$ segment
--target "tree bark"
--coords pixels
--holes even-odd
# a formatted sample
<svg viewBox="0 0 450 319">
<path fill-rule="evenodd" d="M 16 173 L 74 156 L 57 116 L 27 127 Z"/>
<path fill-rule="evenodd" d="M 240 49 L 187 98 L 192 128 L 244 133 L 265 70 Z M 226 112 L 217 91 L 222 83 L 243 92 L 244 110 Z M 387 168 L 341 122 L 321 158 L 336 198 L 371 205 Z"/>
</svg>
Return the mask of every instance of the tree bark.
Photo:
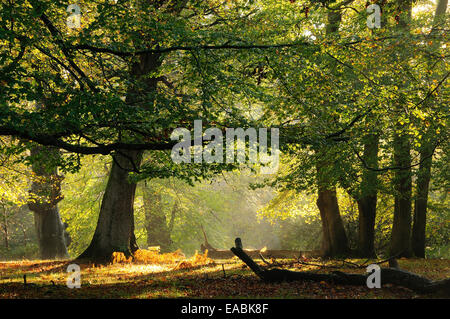
<svg viewBox="0 0 450 319">
<path fill-rule="evenodd" d="M 378 186 L 377 173 L 371 170 L 365 170 L 362 177 L 360 193 L 357 200 L 359 213 L 358 230 L 358 252 L 359 256 L 369 258 L 376 257 L 374 245 L 375 233 L 374 229 L 375 224 L 377 201 L 377 190 Z M 365 141 L 363 159 L 369 166 L 374 168 L 377 167 L 378 159 L 378 151 L 379 135 L 372 134 L 367 136 Z"/>
<path fill-rule="evenodd" d="M 390 253 L 391 256 L 411 257 L 411 209 L 412 205 L 411 194 L 412 190 L 411 171 L 411 167 L 410 144 L 408 136 L 394 135 L 394 165 L 402 168 L 395 171 L 393 183 L 394 183 L 395 198 L 394 209 L 394 217 L 391 236 Z"/>
<path fill-rule="evenodd" d="M 420 163 L 417 179 L 417 191 L 414 206 L 414 219 L 411 240 L 411 244 L 414 255 L 417 257 L 425 258 L 425 238 L 427 206 L 429 185 L 431 177 L 431 171 L 433 150 L 432 145 L 428 144 L 422 146 L 420 153 Z"/>
<path fill-rule="evenodd" d="M 323 171 L 328 167 L 328 163 L 321 161 L 316 165 L 317 172 L 318 194 L 318 198 L 316 202 L 318 208 L 320 212 L 322 227 L 323 238 L 322 239 L 322 247 L 321 249 L 323 257 L 335 257 L 347 255 L 351 252 L 348 246 L 348 241 L 343 223 L 340 214 L 335 187 L 328 184 L 327 172 Z"/>
<path fill-rule="evenodd" d="M 62 177 L 57 174 L 56 168 L 50 169 L 45 166 L 45 161 L 46 155 L 53 157 L 59 156 L 59 150 L 47 148 L 40 146 L 36 146 L 31 151 L 32 156 L 41 157 L 32 165 L 34 177 L 30 191 L 30 199 L 28 203 L 28 207 L 34 214 L 35 227 L 38 240 L 41 259 L 60 259 L 67 258 L 68 254 L 65 239 L 65 230 L 59 212 L 57 204 L 63 198 L 60 193 Z"/>
<path fill-rule="evenodd" d="M 334 187 L 330 189 L 322 188 L 321 187 L 318 194 L 317 205 L 319 209 L 322 222 L 323 237 L 322 244 L 322 255 L 325 257 L 334 257 L 347 255 L 351 252 L 348 247 L 348 242 L 343 223 L 340 214 L 335 188 Z"/>
<path fill-rule="evenodd" d="M 3 226 L 4 238 L 4 242 L 6 250 L 9 250 L 9 239 L 8 226 L 7 213 L 6 209 L 4 205 L 2 205 L 3 211 Z"/>
<path fill-rule="evenodd" d="M 35 209 L 34 212 L 35 227 L 38 239 L 41 259 L 63 259 L 68 257 L 67 248 L 65 242 L 63 225 L 60 216 L 58 206 L 47 209 Z"/>
<path fill-rule="evenodd" d="M 104 196 L 103 197 L 96 229 L 90 244 L 86 250 L 77 259 L 86 259 L 94 261 L 109 261 L 113 252 L 123 252 L 126 256 L 130 256 L 138 248 L 134 234 L 134 214 L 133 209 L 135 194 L 136 184 L 129 181 L 129 172 L 135 166 L 139 167 L 142 156 L 142 151 L 128 151 L 126 157 L 120 154 L 115 154 Z"/>
</svg>

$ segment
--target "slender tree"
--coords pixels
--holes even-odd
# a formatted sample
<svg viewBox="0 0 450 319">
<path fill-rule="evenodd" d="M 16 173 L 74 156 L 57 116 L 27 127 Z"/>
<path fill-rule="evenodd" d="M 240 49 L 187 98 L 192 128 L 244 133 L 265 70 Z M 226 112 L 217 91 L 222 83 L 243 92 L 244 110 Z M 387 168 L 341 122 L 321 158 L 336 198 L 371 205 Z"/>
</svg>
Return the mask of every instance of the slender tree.
<svg viewBox="0 0 450 319">
<path fill-rule="evenodd" d="M 431 172 L 434 149 L 434 145 L 436 142 L 436 136 L 432 125 L 425 134 L 419 151 L 420 155 L 420 165 L 417 174 L 416 191 L 414 205 L 414 213 L 411 243 L 414 255 L 418 257 L 425 258 L 425 247 L 426 237 L 425 233 L 426 229 L 426 220 L 428 201 L 429 186 L 431 178 Z M 435 12 L 432 30 L 430 34 L 433 35 L 437 33 L 437 28 L 445 16 L 446 10 L 447 10 L 448 0 L 439 0 Z M 431 46 L 436 49 L 440 46 L 440 41 L 434 40 Z"/>
<path fill-rule="evenodd" d="M 365 257 L 376 257 L 374 246 L 375 234 L 375 223 L 377 203 L 378 180 L 376 171 L 369 169 L 364 169 L 359 193 L 357 199 L 359 215 L 358 224 L 358 255 Z M 376 168 L 378 162 L 379 134 L 370 134 L 364 138 L 364 149 L 363 158 L 364 162 L 372 168 Z"/>
<path fill-rule="evenodd" d="M 395 194 L 394 217 L 391 236 L 390 251 L 390 256 L 403 256 L 407 257 L 411 256 L 411 212 L 412 202 L 411 157 L 411 147 L 408 132 L 404 130 L 401 123 L 397 122 L 394 127 L 393 146 L 393 160 L 394 166 L 399 167 L 394 172 L 393 182 Z M 398 9 L 397 24 L 396 28 L 397 32 L 404 33 L 408 33 L 410 28 L 412 4 L 412 0 L 397 0 Z M 401 116 L 403 99 L 399 98 L 395 101 L 397 113 Z M 400 47 L 397 55 L 399 59 L 404 50 Z"/>
<path fill-rule="evenodd" d="M 330 168 L 330 163 L 326 161 L 321 161 L 316 165 L 317 173 L 317 179 L 318 193 L 317 206 L 319 209 L 322 222 L 323 235 L 322 246 L 322 254 L 327 257 L 340 256 L 345 255 L 349 253 L 348 240 L 340 213 L 337 198 L 335 185 L 331 185 L 327 178 Z M 326 34 L 329 36 L 337 36 L 342 17 L 340 10 L 329 10 L 327 17 Z"/>
</svg>

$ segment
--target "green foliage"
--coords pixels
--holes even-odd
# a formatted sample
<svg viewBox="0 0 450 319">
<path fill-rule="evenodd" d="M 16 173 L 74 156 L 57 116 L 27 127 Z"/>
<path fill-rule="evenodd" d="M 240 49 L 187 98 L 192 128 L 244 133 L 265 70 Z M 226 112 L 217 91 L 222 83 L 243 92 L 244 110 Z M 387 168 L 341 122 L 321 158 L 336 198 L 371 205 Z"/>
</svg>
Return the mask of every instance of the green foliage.
<svg viewBox="0 0 450 319">
<path fill-rule="evenodd" d="M 70 29 L 65 25 L 67 1 L 16 1 L 13 6 L 5 1 L 0 6 L 0 134 L 19 138 L 1 138 L 0 201 L 9 220 L 17 220 L 16 208 L 25 205 L 31 176 L 29 166 L 43 158 L 30 156 L 31 140 L 65 149 L 61 157 L 45 158 L 47 166 L 57 166 L 66 174 L 63 186 L 64 199 L 60 204 L 62 219 L 68 223 L 72 241 L 69 251 L 74 257 L 88 245 L 94 231 L 111 159 L 102 156 L 81 158 L 81 153 L 109 154 L 114 143 L 146 143 L 166 149 L 150 151 L 140 172 L 132 175 L 132 181 L 146 182 L 163 195 L 163 210 L 169 221 L 175 201 L 181 205 L 174 219 L 173 246 L 192 254 L 202 241 L 201 224 L 205 227 L 210 243 L 218 248 L 228 248 L 238 235 L 250 246 L 317 248 L 320 222 L 314 196 L 319 180 L 338 189 L 341 214 L 345 222 L 351 246 L 355 246 L 357 227 L 356 197 L 375 186 L 379 192 L 376 226 L 378 252 L 385 252 L 391 230 L 394 188 L 393 139 L 395 135 L 407 136 L 412 148 L 412 175 L 416 178 L 422 146 L 430 145 L 435 150 L 427 229 L 428 254 L 435 256 L 439 248 L 448 249 L 448 167 L 449 163 L 448 140 L 448 41 L 448 18 L 438 22 L 438 30 L 430 34 L 434 18 L 431 7 L 415 11 L 408 32 L 398 27 L 393 6 L 385 5 L 383 29 L 370 31 L 366 26 L 365 1 L 355 1 L 353 10 L 345 8 L 338 35 L 326 33 L 328 5 L 336 9 L 340 2 L 259 0 L 251 1 L 172 1 L 159 7 L 160 1 L 78 1 L 83 13 L 81 29 Z M 264 179 L 247 177 L 246 168 L 229 165 L 177 165 L 170 160 L 169 134 L 176 127 L 191 127 L 194 120 L 200 118 L 215 127 L 280 127 L 282 155 L 279 173 Z M 368 134 L 381 136 L 378 167 L 369 167 L 360 157 Z M 161 66 L 143 78 L 130 75 L 141 58 L 156 55 Z M 141 188 L 136 197 L 136 235 L 140 245 L 145 245 L 145 220 Z M 375 169 L 379 185 L 362 185 L 362 175 Z M 315 169 L 318 163 L 329 164 L 318 175 Z M 250 184 L 272 188 L 248 190 Z M 149 90 L 149 85 L 156 81 L 156 90 Z M 427 5 L 430 1 L 419 1 L 417 5 Z M 32 229 L 29 219 L 24 227 Z M 232 169 L 243 170 L 242 176 Z"/>
<path fill-rule="evenodd" d="M 67 230 L 71 237 L 71 245 L 68 247 L 69 253 L 72 257 L 78 256 L 88 245 L 94 233 L 99 212 L 103 193 L 106 185 L 111 159 L 103 156 L 87 156 L 82 159 L 83 166 L 77 174 L 67 174 L 63 180 L 62 191 L 64 198 L 59 204 L 60 212 L 62 220 L 68 224 Z"/>
</svg>

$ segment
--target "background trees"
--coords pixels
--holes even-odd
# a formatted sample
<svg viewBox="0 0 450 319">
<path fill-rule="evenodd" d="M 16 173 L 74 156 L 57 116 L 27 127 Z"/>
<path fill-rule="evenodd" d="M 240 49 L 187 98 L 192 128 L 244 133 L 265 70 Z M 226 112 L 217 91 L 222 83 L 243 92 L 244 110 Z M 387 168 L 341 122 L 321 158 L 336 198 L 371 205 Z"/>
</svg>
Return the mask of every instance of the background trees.
<svg viewBox="0 0 450 319">
<path fill-rule="evenodd" d="M 40 146 L 36 146 L 30 151 L 31 155 L 40 158 L 32 165 L 32 182 L 29 193 L 28 207 L 34 214 L 35 227 L 38 239 L 41 259 L 60 259 L 68 257 L 67 248 L 65 227 L 61 219 L 59 212 L 58 203 L 64 198 L 61 194 L 61 177 L 55 168 L 49 168 L 49 162 L 58 158 L 59 154 L 58 150 L 52 149 L 46 149 Z"/>
<path fill-rule="evenodd" d="M 302 205 L 316 201 L 322 227 L 323 255 L 336 256 L 352 253 L 367 257 L 386 251 L 389 241 L 391 255 L 425 256 L 426 219 L 430 198 L 445 198 L 447 182 L 448 63 L 446 1 L 439 1 L 436 10 L 425 2 L 414 5 L 408 0 L 383 4 L 383 27 L 378 30 L 367 29 L 364 3 L 357 1 L 315 3 L 308 1 L 116 1 L 80 2 L 84 11 L 81 29 L 68 29 L 65 23 L 67 3 L 60 1 L 18 1 L 1 4 L 0 135 L 16 137 L 3 144 L 2 153 L 17 157 L 18 162 L 31 164 L 37 170 L 45 164 L 52 176 L 80 171 L 81 181 L 62 187 L 70 195 L 58 204 L 74 239 L 70 251 L 80 253 L 86 246 L 86 237 L 93 236 L 90 244 L 80 257 L 90 259 L 108 259 L 114 250 L 131 254 L 140 242 L 145 245 L 159 244 L 166 250 L 182 247 L 192 251 L 201 237 L 201 226 L 213 234 L 211 241 L 220 248 L 233 236 L 243 236 L 256 220 L 258 212 L 271 196 L 277 195 L 264 211 L 273 217 L 284 200 Z M 177 126 L 191 128 L 194 119 L 202 119 L 205 125 L 220 127 L 280 127 L 283 165 L 278 173 L 264 180 L 237 178 L 231 182 L 242 194 L 217 185 L 221 172 L 238 168 L 231 165 L 175 165 L 168 156 L 173 143 L 168 137 Z M 266 243 L 281 245 L 308 245 L 309 239 L 293 240 L 281 229 L 285 227 L 301 238 L 291 225 L 316 230 L 318 218 L 307 226 L 305 218 L 289 202 L 291 221 L 277 221 L 276 227 L 264 222 L 260 227 L 276 235 Z M 35 147 L 36 143 L 60 149 L 58 158 L 34 156 L 26 151 Z M 266 198 L 250 203 L 254 193 L 246 189 L 251 182 L 270 187 Z M 444 219 L 449 210 L 436 204 L 430 216 L 443 216 L 442 235 L 448 227 Z M 80 185 L 91 200 L 85 202 L 76 192 Z M 91 154 L 112 155 L 109 160 L 83 157 Z M 94 172 L 92 177 L 81 167 L 85 160 Z M 187 240 L 184 223 L 197 239 Z M 215 215 L 224 214 L 215 224 L 206 216 Z M 8 223 L 4 222 L 5 244 L 9 238 Z M 201 189 L 214 176 L 211 190 Z M 261 245 L 265 242 L 255 235 L 252 244 Z M 36 100 L 45 103 L 45 108 L 35 109 Z M 147 186 L 138 186 L 138 182 L 147 179 Z M 98 211 L 97 227 L 93 226 Z M 239 167 L 243 171 L 255 167 Z M 387 239 L 392 226 L 391 240 Z"/>
</svg>

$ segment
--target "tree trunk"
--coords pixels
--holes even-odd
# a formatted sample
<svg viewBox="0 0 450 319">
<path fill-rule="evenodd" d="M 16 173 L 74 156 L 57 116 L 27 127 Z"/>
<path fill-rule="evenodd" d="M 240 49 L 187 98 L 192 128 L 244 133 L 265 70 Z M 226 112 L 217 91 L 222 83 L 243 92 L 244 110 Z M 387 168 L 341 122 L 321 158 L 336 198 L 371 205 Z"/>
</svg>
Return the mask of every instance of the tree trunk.
<svg viewBox="0 0 450 319">
<path fill-rule="evenodd" d="M 57 204 L 62 198 L 60 193 L 62 177 L 57 174 L 56 168 L 51 169 L 45 166 L 46 156 L 55 157 L 59 156 L 58 150 L 36 146 L 31 151 L 31 155 L 38 157 L 37 161 L 32 165 L 34 177 L 30 191 L 30 199 L 28 203 L 28 207 L 34 214 L 35 227 L 38 240 L 41 259 L 58 259 L 67 258 L 68 254 L 65 239 L 65 232 L 63 224 L 61 220 Z"/>
<path fill-rule="evenodd" d="M 411 257 L 411 208 L 412 204 L 411 195 L 412 188 L 411 173 L 411 167 L 410 144 L 408 136 L 404 135 L 394 135 L 394 165 L 402 169 L 395 170 L 393 179 L 395 195 L 394 216 L 391 238 L 390 255 L 392 256 L 396 256 Z"/>
<path fill-rule="evenodd" d="M 9 250 L 9 241 L 8 236 L 9 238 L 8 230 L 8 226 L 7 213 L 6 209 L 4 205 L 2 205 L 3 211 L 3 226 L 4 238 L 4 242 L 6 250 Z"/>
<path fill-rule="evenodd" d="M 163 210 L 163 206 L 161 200 L 161 194 L 157 193 L 153 190 L 145 187 L 143 194 L 144 194 L 144 208 L 146 220 L 147 240 L 147 246 L 160 246 L 160 252 L 166 252 L 170 251 L 171 246 L 172 242 L 166 216 Z M 176 209 L 175 205 L 172 209 Z"/>
<path fill-rule="evenodd" d="M 142 156 L 142 151 L 126 151 L 126 157 L 118 153 L 115 154 L 104 196 L 103 197 L 96 229 L 90 244 L 88 247 L 78 258 L 101 262 L 110 260 L 113 252 L 122 252 L 127 256 L 129 256 L 138 249 L 134 233 L 134 215 L 133 208 L 136 188 L 136 184 L 129 181 L 129 172 L 135 166 L 139 167 Z"/>
<path fill-rule="evenodd" d="M 340 215 L 335 186 L 332 186 L 328 184 L 327 170 L 330 164 L 326 161 L 320 161 L 316 166 L 317 172 L 318 198 L 316 203 L 319 209 L 322 223 L 323 236 L 322 243 L 322 253 L 324 257 L 332 257 L 345 255 L 349 253 L 348 242 L 342 220 Z M 338 35 L 339 26 L 342 18 L 340 11 L 333 11 L 329 10 L 327 18 L 328 18 L 326 29 L 327 36 Z"/>
<path fill-rule="evenodd" d="M 435 133 L 431 127 L 427 133 L 429 138 L 424 141 L 420 151 L 420 163 L 417 179 L 417 188 L 414 209 L 414 215 L 411 244 L 414 255 L 417 257 L 425 258 L 426 220 L 429 184 L 431 177 L 431 171 L 433 151 L 433 136 Z M 439 0 L 437 4 L 431 33 L 435 33 L 440 21 L 445 15 L 446 9 L 447 11 L 448 0 Z M 439 41 L 433 41 L 432 47 L 437 48 L 440 46 Z"/>
<path fill-rule="evenodd" d="M 322 239 L 322 248 L 321 248 L 323 257 L 335 257 L 347 255 L 350 251 L 348 246 L 348 242 L 343 223 L 340 214 L 335 187 L 328 184 L 327 172 L 323 171 L 330 165 L 325 162 L 320 162 L 316 165 L 317 171 L 318 197 L 316 204 L 319 209 L 321 218 L 323 238 Z"/>
<path fill-rule="evenodd" d="M 113 252 L 122 252 L 127 256 L 129 256 L 138 249 L 134 233 L 134 213 L 133 208 L 136 188 L 136 184 L 129 181 L 129 171 L 139 169 L 143 154 L 143 151 L 136 151 L 122 150 L 113 155 L 113 162 L 102 203 L 95 233 L 89 246 L 77 259 L 89 260 L 101 262 L 109 261 Z M 155 90 L 157 85 L 157 80 L 149 75 L 161 65 L 160 54 L 153 54 L 149 53 L 140 55 L 138 62 L 133 63 L 130 69 L 130 75 L 137 83 L 137 85 L 130 85 L 127 93 L 126 102 L 132 105 L 138 105 L 143 108 L 147 105 L 152 104 L 152 101 L 148 99 L 149 94 Z"/>
<path fill-rule="evenodd" d="M 377 174 L 375 171 L 365 170 L 362 177 L 361 188 L 359 196 L 357 200 L 359 213 L 358 246 L 358 254 L 362 257 L 371 258 L 376 257 L 374 246 L 374 242 L 375 232 L 374 233 L 377 199 L 377 191 L 378 185 Z M 379 136 L 372 134 L 367 136 L 365 141 L 363 159 L 369 166 L 374 168 L 377 167 L 378 159 L 378 150 Z"/>
<path fill-rule="evenodd" d="M 390 256 L 400 256 L 409 257 L 412 255 L 411 246 L 411 213 L 412 201 L 411 196 L 412 192 L 410 143 L 408 134 L 395 132 L 393 140 L 394 164 L 397 168 L 394 172 L 393 183 L 395 195 L 394 213 L 394 217 L 391 236 L 390 251 Z M 399 31 L 406 33 L 410 30 L 411 15 L 412 7 L 412 0 L 398 0 L 397 3 L 399 12 L 400 12 L 397 25 L 394 27 Z M 398 100 L 396 106 L 398 114 L 404 112 L 401 104 L 403 100 Z M 397 57 L 399 60 L 403 58 L 401 55 L 402 50 L 399 48 L 399 53 Z M 403 128 L 400 126 L 396 126 L 395 130 L 402 132 Z"/>
<path fill-rule="evenodd" d="M 374 245 L 375 233 L 374 229 L 375 225 L 377 195 L 371 196 L 369 195 L 362 198 L 357 201 L 358 205 L 359 214 L 358 229 L 358 256 L 366 258 L 372 258 L 376 257 Z"/>
<path fill-rule="evenodd" d="M 324 257 L 332 257 L 343 256 L 349 254 L 348 242 L 343 223 L 340 214 L 337 199 L 335 187 L 329 188 L 331 189 L 320 188 L 318 194 L 317 205 L 321 215 L 323 235 L 322 246 L 322 253 Z"/>
<path fill-rule="evenodd" d="M 433 149 L 431 144 L 425 144 L 420 151 L 420 165 L 417 178 L 417 191 L 414 208 L 414 221 L 412 231 L 411 245 L 414 255 L 417 257 L 425 258 L 425 241 L 426 219 L 429 185 L 431 176 L 431 172 Z"/>
<path fill-rule="evenodd" d="M 34 215 L 35 227 L 39 243 L 40 255 L 40 259 L 63 259 L 68 257 L 67 249 L 64 238 L 64 231 L 60 216 L 58 207 L 56 206 L 46 209 L 34 209 Z"/>
</svg>

